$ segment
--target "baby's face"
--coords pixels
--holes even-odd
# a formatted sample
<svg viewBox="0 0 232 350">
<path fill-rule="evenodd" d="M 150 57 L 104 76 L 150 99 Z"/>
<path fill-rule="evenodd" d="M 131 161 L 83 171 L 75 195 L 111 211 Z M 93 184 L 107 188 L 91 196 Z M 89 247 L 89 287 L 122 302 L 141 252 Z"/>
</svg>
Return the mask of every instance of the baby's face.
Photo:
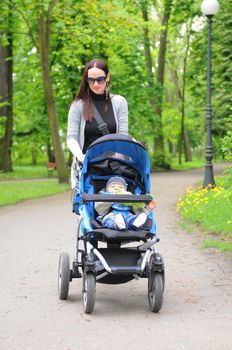
<svg viewBox="0 0 232 350">
<path fill-rule="evenodd" d="M 107 192 L 115 193 L 124 191 L 126 190 L 124 186 L 122 184 L 118 183 L 112 183 L 108 185 L 107 188 Z"/>
</svg>

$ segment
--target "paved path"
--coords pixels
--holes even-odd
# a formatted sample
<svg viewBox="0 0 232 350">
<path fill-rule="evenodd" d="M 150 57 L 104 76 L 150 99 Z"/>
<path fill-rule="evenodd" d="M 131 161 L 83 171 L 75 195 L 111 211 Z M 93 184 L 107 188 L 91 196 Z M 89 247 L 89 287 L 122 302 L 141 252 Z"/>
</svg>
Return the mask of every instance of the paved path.
<svg viewBox="0 0 232 350">
<path fill-rule="evenodd" d="M 148 310 L 147 291 L 147 281 L 143 279 L 115 286 L 97 284 L 95 311 L 92 315 L 85 315 L 82 309 L 81 280 L 74 280 L 70 287 L 70 297 L 66 302 L 57 299 L 57 269 L 59 253 L 67 250 L 73 260 L 75 243 L 75 215 L 71 213 L 70 193 L 61 194 L 43 199 L 26 201 L 0 210 L 0 350 L 122 350 L 147 350 L 153 348 L 168 350 L 228 350 L 232 349 L 232 285 L 231 258 L 209 251 L 201 251 L 200 246 L 200 237 L 197 233 L 187 234 L 176 224 L 177 217 L 175 206 L 178 197 L 186 187 L 195 183 L 202 177 L 202 169 L 181 173 L 176 172 L 151 174 L 152 191 L 158 199 L 158 207 L 155 212 L 160 240 L 159 251 L 164 255 L 166 270 L 166 284 L 163 308 L 159 314 L 153 314 Z"/>
</svg>

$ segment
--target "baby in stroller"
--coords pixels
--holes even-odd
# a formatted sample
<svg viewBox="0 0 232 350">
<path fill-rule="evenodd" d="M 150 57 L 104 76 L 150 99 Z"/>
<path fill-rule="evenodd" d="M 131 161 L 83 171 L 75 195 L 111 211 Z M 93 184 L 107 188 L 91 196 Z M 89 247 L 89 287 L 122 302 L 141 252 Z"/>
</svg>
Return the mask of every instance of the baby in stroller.
<svg viewBox="0 0 232 350">
<path fill-rule="evenodd" d="M 98 214 L 97 220 L 101 223 L 103 227 L 106 227 L 110 229 L 123 230 L 134 230 L 139 229 L 143 227 L 147 220 L 147 215 L 152 209 L 156 207 L 156 201 L 152 200 L 149 204 L 145 206 L 142 203 L 142 206 L 137 203 L 118 203 L 96 202 L 95 205 L 95 209 Z M 107 181 L 105 191 L 101 191 L 98 193 L 105 194 L 133 194 L 127 190 L 127 184 L 123 177 L 117 176 L 113 176 Z"/>
</svg>

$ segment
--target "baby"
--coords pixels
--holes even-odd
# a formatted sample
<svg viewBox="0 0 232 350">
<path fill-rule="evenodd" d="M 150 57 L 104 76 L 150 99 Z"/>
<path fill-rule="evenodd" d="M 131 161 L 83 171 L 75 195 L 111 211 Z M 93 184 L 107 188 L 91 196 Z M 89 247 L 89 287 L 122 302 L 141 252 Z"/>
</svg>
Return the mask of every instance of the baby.
<svg viewBox="0 0 232 350">
<path fill-rule="evenodd" d="M 156 201 L 152 200 L 148 205 L 141 208 L 140 203 L 124 203 L 126 204 L 120 203 L 96 202 L 95 205 L 95 209 L 99 215 L 96 219 L 101 222 L 102 226 L 112 229 L 122 230 L 133 229 L 131 230 L 139 229 L 143 227 L 147 220 L 147 215 L 152 209 L 156 207 Z M 127 184 L 123 178 L 118 176 L 112 176 L 108 181 L 106 185 L 106 191 L 100 191 L 101 194 L 133 194 L 127 191 Z M 140 213 L 136 214 L 134 213 L 139 211 L 140 208 Z"/>
</svg>

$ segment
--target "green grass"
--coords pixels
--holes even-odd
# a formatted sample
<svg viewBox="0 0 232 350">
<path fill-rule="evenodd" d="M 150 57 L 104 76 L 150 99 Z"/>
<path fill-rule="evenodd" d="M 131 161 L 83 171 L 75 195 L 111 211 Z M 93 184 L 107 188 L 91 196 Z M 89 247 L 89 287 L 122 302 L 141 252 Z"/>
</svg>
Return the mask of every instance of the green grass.
<svg viewBox="0 0 232 350">
<path fill-rule="evenodd" d="M 171 169 L 174 170 L 182 171 L 183 170 L 189 170 L 203 167 L 205 164 L 205 160 L 201 159 L 193 159 L 193 161 L 189 162 L 187 162 L 183 161 L 181 165 L 179 164 L 178 163 L 178 159 L 176 158 L 171 160 Z"/>
<path fill-rule="evenodd" d="M 70 184 L 59 184 L 57 178 L 56 179 L 57 173 L 54 169 L 52 176 L 50 175 L 48 179 L 48 173 L 47 168 L 45 163 L 38 165 L 33 166 L 31 165 L 24 165 L 20 164 L 14 165 L 13 169 L 14 171 L 10 173 L 0 173 L 0 207 L 3 206 L 17 203 L 24 200 L 48 196 L 54 194 L 65 191 L 70 189 Z"/>
<path fill-rule="evenodd" d="M 224 242 L 216 240 L 204 240 L 202 246 L 204 248 L 215 248 L 220 251 L 222 252 L 227 251 L 232 251 L 232 243 L 228 242 Z"/>
<path fill-rule="evenodd" d="M 179 211 L 182 218 L 187 224 L 199 224 L 199 227 L 203 229 L 204 232 L 213 234 L 218 241 L 210 241 L 213 242 L 220 242 L 220 250 L 232 250 L 232 184 L 232 177 L 230 173 L 226 176 L 223 176 L 217 179 L 217 187 L 208 189 L 204 189 L 201 187 L 187 190 L 186 194 L 181 198 L 177 204 L 177 211 Z"/>
<path fill-rule="evenodd" d="M 34 165 L 36 166 L 28 165 L 15 165 L 13 168 L 13 172 L 8 173 L 4 173 L 0 172 L 0 181 L 13 180 L 17 179 L 34 178 L 48 177 L 48 173 L 46 165 L 45 164 L 43 165 Z M 55 176 L 57 171 L 53 171 L 53 176 Z"/>
<path fill-rule="evenodd" d="M 194 156 L 192 161 L 190 162 L 186 162 L 184 161 L 183 160 L 181 166 L 178 162 L 178 158 L 172 158 L 171 161 L 171 169 L 174 170 L 181 171 L 195 169 L 204 167 L 206 163 L 206 160 L 203 158 L 199 158 L 195 156 Z M 225 162 L 226 161 L 222 159 L 218 159 L 213 161 L 215 162 L 213 163 L 221 162 Z M 229 163 L 228 164 L 229 166 Z"/>
<path fill-rule="evenodd" d="M 29 199 L 43 197 L 47 196 L 68 190 L 70 190 L 70 184 L 59 184 L 57 179 L 44 179 L 46 180 L 30 181 L 5 182 L 0 182 L 0 207 L 3 206 L 17 203 L 24 200 Z"/>
</svg>

